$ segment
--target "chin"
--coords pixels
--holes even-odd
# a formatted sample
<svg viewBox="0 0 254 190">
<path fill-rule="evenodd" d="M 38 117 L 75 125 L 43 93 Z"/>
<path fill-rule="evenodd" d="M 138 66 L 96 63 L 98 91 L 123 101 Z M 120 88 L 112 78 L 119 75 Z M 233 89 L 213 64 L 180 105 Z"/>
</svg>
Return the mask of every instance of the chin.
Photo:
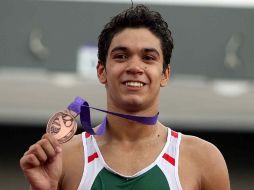
<svg viewBox="0 0 254 190">
<path fill-rule="evenodd" d="M 152 106 L 153 106 L 152 103 L 153 101 L 150 99 L 145 98 L 147 97 L 136 95 L 128 95 L 126 96 L 116 96 L 112 98 L 110 102 L 111 102 L 118 111 L 123 110 L 123 112 L 127 112 L 132 113 L 143 111 Z"/>
<path fill-rule="evenodd" d="M 132 100 L 128 100 L 130 101 L 125 101 L 123 104 L 124 107 L 126 111 L 131 112 L 136 112 L 144 109 L 145 107 L 144 101 Z"/>
</svg>

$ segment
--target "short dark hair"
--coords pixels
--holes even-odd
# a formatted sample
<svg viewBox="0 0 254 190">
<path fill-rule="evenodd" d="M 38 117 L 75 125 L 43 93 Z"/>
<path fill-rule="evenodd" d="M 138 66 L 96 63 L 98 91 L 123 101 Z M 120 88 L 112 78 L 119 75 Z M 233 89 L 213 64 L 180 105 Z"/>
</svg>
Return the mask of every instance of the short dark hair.
<svg viewBox="0 0 254 190">
<path fill-rule="evenodd" d="M 118 33 L 127 28 L 146 28 L 150 31 L 156 36 L 160 39 L 163 56 L 163 72 L 167 68 L 170 63 L 171 56 L 173 47 L 174 47 L 173 42 L 172 34 L 168 27 L 168 23 L 164 20 L 159 12 L 153 11 L 144 5 L 138 5 L 135 7 L 131 7 L 120 13 L 112 18 L 109 23 L 105 25 L 98 38 L 98 58 L 101 64 L 106 65 L 106 60 L 108 52 L 109 47 L 114 36 Z"/>
</svg>

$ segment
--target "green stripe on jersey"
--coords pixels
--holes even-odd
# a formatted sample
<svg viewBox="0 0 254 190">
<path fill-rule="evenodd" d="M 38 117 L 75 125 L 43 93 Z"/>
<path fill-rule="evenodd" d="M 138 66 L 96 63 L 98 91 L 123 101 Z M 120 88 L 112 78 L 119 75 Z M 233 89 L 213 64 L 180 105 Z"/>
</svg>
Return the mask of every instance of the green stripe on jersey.
<svg viewBox="0 0 254 190">
<path fill-rule="evenodd" d="M 145 173 L 137 177 L 133 178 L 125 178 L 116 174 L 113 173 L 104 168 L 100 171 L 95 180 L 92 186 L 91 190 L 170 190 L 167 180 L 160 168 L 156 165 Z"/>
</svg>

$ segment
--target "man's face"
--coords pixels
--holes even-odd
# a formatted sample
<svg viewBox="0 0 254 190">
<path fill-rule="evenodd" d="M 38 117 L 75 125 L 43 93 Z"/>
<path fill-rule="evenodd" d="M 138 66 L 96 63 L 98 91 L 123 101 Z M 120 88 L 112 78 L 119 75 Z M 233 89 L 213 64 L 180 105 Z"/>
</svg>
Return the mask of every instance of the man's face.
<svg viewBox="0 0 254 190">
<path fill-rule="evenodd" d="M 106 70 L 100 63 L 97 68 L 99 79 L 105 85 L 107 92 L 107 97 L 108 107 L 115 110 L 129 112 L 135 112 L 147 109 L 153 110 L 153 109 L 158 109 L 160 87 L 165 86 L 169 77 L 169 68 L 163 74 L 163 56 L 161 48 L 160 40 L 152 33 L 148 29 L 142 28 L 135 29 L 131 28 L 127 28 L 116 34 L 112 40 L 108 51 L 108 55 L 106 61 Z"/>
</svg>

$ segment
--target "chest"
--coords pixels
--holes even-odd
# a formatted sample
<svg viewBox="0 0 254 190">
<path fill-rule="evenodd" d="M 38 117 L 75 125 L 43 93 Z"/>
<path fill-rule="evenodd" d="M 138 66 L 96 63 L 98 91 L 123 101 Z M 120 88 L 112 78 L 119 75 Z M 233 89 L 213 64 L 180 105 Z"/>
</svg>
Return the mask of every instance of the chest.
<svg viewBox="0 0 254 190">
<path fill-rule="evenodd" d="M 157 165 L 156 165 L 148 171 L 138 176 L 132 178 L 128 178 L 117 175 L 111 172 L 110 172 L 104 168 L 97 176 L 94 181 L 92 185 L 92 190 L 109 190 L 107 189 L 114 190 L 131 190 L 129 189 L 136 190 L 144 189 L 147 190 L 154 190 L 158 189 L 169 190 L 169 187 L 168 182 L 165 176 Z"/>
<path fill-rule="evenodd" d="M 83 149 L 74 147 L 72 153 L 68 152 L 64 154 L 71 154 L 67 156 L 65 155 L 63 156 L 68 157 L 66 160 L 66 157 L 63 161 L 63 176 L 61 185 L 61 189 L 64 190 L 77 190 L 79 185 L 82 178 L 83 173 L 85 165 L 84 162 L 84 153 Z"/>
<path fill-rule="evenodd" d="M 199 165 L 193 161 L 189 155 L 189 152 L 188 154 L 184 148 L 184 151 L 181 145 L 180 148 L 180 152 L 179 159 L 178 172 L 181 185 L 183 190 L 201 190 L 201 178 L 199 170 Z"/>
<path fill-rule="evenodd" d="M 201 187 L 198 181 L 199 177 L 195 171 L 195 168 L 191 168 L 193 167 L 187 164 L 189 163 L 182 163 L 180 160 L 179 173 L 179 177 L 181 185 L 183 190 L 201 190 Z"/>
<path fill-rule="evenodd" d="M 131 145 L 125 145 L 125 146 L 117 144 L 113 144 L 106 146 L 99 147 L 104 160 L 108 166 L 118 173 L 119 173 L 126 176 L 131 176 L 145 168 L 153 163 L 157 158 L 160 154 L 165 144 L 165 142 L 161 141 L 159 141 L 155 143 L 135 144 Z"/>
</svg>

